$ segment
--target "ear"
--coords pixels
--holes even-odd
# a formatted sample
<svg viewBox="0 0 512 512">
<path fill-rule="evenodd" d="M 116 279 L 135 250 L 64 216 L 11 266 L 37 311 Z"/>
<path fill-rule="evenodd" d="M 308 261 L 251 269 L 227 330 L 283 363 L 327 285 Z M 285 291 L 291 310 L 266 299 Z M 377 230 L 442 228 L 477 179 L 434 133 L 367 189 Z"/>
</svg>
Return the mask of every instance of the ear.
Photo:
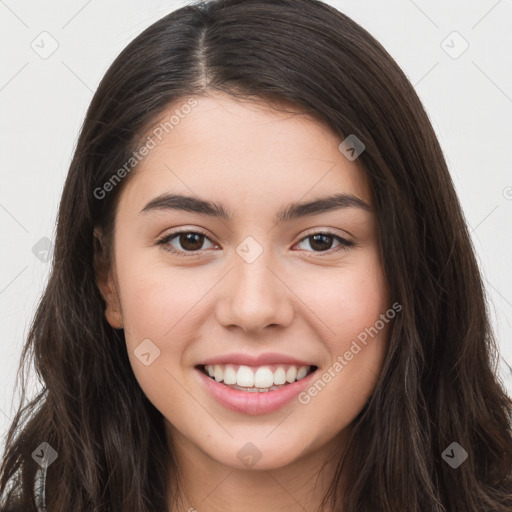
<svg viewBox="0 0 512 512">
<path fill-rule="evenodd" d="M 93 251 L 94 249 L 94 267 L 96 283 L 106 305 L 105 310 L 105 316 L 107 321 L 113 328 L 122 329 L 124 325 L 120 305 L 119 296 L 112 270 L 105 247 L 103 234 L 100 228 L 96 227 L 94 230 Z"/>
</svg>

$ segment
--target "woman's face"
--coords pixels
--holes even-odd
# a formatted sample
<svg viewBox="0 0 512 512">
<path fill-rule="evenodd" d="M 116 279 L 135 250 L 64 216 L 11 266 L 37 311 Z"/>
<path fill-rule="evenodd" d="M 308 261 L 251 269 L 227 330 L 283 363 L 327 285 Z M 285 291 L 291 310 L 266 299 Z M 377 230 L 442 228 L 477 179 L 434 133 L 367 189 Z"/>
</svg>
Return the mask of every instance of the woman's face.
<svg viewBox="0 0 512 512">
<path fill-rule="evenodd" d="M 122 193 L 116 216 L 114 244 L 114 269 L 99 285 L 109 304 L 105 315 L 113 327 L 124 328 L 129 358 L 136 377 L 144 393 L 165 418 L 169 436 L 184 454 L 236 468 L 280 468 L 320 451 L 343 434 L 366 403 L 376 384 L 385 351 L 390 304 L 378 250 L 378 237 L 369 188 L 362 169 L 337 149 L 342 140 L 322 124 L 303 115 L 288 115 L 219 95 L 198 97 L 186 107 L 187 99 L 175 103 L 162 118 L 165 123 L 176 110 L 180 113 L 164 131 L 157 121 L 137 166 Z"/>
</svg>

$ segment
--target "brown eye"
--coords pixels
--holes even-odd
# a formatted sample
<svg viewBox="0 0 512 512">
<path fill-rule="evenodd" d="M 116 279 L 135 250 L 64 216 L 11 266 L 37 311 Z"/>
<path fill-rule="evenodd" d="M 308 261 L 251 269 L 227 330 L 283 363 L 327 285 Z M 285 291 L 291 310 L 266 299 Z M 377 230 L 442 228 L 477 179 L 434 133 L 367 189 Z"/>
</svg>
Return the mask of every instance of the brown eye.
<svg viewBox="0 0 512 512">
<path fill-rule="evenodd" d="M 188 251 L 193 251 L 201 249 L 204 241 L 204 235 L 197 233 L 183 233 L 178 236 L 178 240 L 181 247 Z"/>
<path fill-rule="evenodd" d="M 180 231 L 167 235 L 158 242 L 164 249 L 172 253 L 183 256 L 194 256 L 194 253 L 200 251 L 203 247 L 205 240 L 208 240 L 212 245 L 214 245 L 204 233 L 189 231 Z"/>
<path fill-rule="evenodd" d="M 328 235 L 321 234 L 317 234 L 309 237 L 311 240 L 310 245 L 314 250 L 323 251 L 330 249 L 332 245 L 334 240 L 332 236 Z"/>
<path fill-rule="evenodd" d="M 309 248 L 306 247 L 305 250 L 309 250 L 315 252 L 327 252 L 331 253 L 340 250 L 347 249 L 355 244 L 352 242 L 334 234 L 326 232 L 326 233 L 321 232 L 311 234 L 302 239 L 299 245 L 305 241 L 309 241 Z M 338 245 L 333 248 L 333 243 L 337 240 Z"/>
</svg>

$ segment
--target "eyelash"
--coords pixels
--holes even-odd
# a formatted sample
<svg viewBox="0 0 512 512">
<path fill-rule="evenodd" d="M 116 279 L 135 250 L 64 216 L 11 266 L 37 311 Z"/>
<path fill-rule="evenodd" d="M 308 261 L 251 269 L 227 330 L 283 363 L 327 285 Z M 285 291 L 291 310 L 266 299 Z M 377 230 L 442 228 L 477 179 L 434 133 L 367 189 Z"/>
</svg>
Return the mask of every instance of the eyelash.
<svg viewBox="0 0 512 512">
<path fill-rule="evenodd" d="M 168 234 L 158 240 L 156 245 L 161 245 L 163 250 L 181 257 L 193 257 L 198 255 L 201 250 L 193 251 L 180 251 L 176 250 L 169 245 L 168 244 L 171 240 L 182 234 L 196 234 L 205 236 L 209 240 L 211 241 L 207 235 L 207 234 L 201 231 L 183 230 L 184 231 L 179 231 Z M 303 241 L 316 235 L 326 235 L 336 239 L 341 243 L 338 247 L 324 251 L 311 251 L 321 257 L 325 254 L 332 254 L 340 250 L 347 250 L 351 247 L 355 246 L 355 243 L 345 239 L 331 232 L 325 231 L 317 231 L 309 234 L 302 238 L 298 243 Z"/>
</svg>

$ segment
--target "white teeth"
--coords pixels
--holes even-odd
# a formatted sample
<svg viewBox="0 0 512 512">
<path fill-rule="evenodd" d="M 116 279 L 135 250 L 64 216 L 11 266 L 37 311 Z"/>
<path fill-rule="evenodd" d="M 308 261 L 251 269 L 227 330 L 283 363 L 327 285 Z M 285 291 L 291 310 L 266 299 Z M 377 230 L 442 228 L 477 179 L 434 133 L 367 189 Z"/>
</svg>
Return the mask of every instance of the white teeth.
<svg viewBox="0 0 512 512">
<path fill-rule="evenodd" d="M 241 365 L 238 370 L 236 384 L 243 387 L 254 387 L 254 382 L 255 376 L 252 370 L 247 366 Z"/>
<path fill-rule="evenodd" d="M 224 370 L 224 380 L 223 378 L 224 383 L 228 385 L 232 385 L 236 384 L 237 380 L 237 374 L 234 369 L 232 365 L 226 365 L 225 369 Z"/>
<path fill-rule="evenodd" d="M 285 384 L 286 380 L 286 373 L 283 367 L 280 367 L 274 372 L 273 377 L 273 381 L 275 385 L 280 385 Z"/>
<path fill-rule="evenodd" d="M 272 391 L 278 389 L 283 386 L 272 386 L 268 388 L 255 388 L 257 387 L 250 388 L 246 388 L 235 385 L 231 386 L 234 390 L 235 389 L 248 392 L 257 392 L 264 393 L 270 391 Z"/>
<path fill-rule="evenodd" d="M 214 377 L 217 382 L 219 382 L 223 380 L 223 371 L 220 365 L 215 365 L 214 370 Z"/>
<path fill-rule="evenodd" d="M 307 375 L 307 369 L 306 367 L 302 367 L 298 369 L 296 378 L 297 380 L 301 380 L 303 378 Z"/>
<path fill-rule="evenodd" d="M 268 388 L 274 384 L 274 375 L 270 368 L 266 367 L 259 367 L 255 374 L 254 382 L 254 386 L 258 388 Z"/>
<path fill-rule="evenodd" d="M 264 392 L 269 390 L 278 389 L 276 386 L 281 387 L 287 383 L 291 383 L 303 379 L 310 372 L 311 366 L 304 366 L 298 367 L 294 365 L 286 366 L 288 365 L 278 366 L 274 371 L 268 366 L 263 366 L 256 368 L 243 365 L 239 365 L 238 370 L 231 364 L 225 365 L 206 365 L 205 369 L 209 376 L 213 378 L 218 382 L 221 382 L 236 389 L 240 389 L 251 392 Z"/>
<path fill-rule="evenodd" d="M 294 382 L 296 379 L 297 372 L 297 368 L 294 366 L 290 366 L 287 371 L 286 374 L 286 381 L 290 383 Z"/>
</svg>

